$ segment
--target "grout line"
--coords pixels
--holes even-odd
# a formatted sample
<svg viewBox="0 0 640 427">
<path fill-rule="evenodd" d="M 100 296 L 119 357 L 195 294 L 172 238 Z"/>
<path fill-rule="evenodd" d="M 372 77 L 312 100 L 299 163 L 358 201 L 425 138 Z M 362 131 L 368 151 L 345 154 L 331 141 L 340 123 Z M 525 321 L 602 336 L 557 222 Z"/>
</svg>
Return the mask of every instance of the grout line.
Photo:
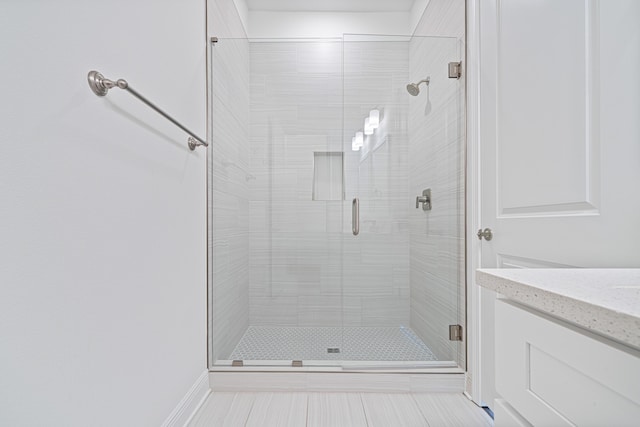
<svg viewBox="0 0 640 427">
<path fill-rule="evenodd" d="M 430 424 L 426 414 L 425 413 L 422 408 L 418 401 L 415 399 L 414 394 L 416 393 L 410 393 L 410 396 L 413 401 L 415 404 L 426 423 L 427 426 L 430 426 Z"/>
<path fill-rule="evenodd" d="M 253 398 L 251 402 L 251 407 L 247 414 L 246 421 L 245 419 L 244 426 L 246 427 L 250 418 L 252 412 L 254 408 L 256 397 L 255 393 L 251 393 L 253 394 Z M 236 396 L 235 394 L 234 399 L 240 394 L 240 392 L 236 392 Z"/>
<path fill-rule="evenodd" d="M 362 393 L 357 393 L 360 401 L 363 412 L 365 416 L 365 421 L 368 427 L 369 425 L 370 427 L 369 419 L 362 397 Z"/>
</svg>

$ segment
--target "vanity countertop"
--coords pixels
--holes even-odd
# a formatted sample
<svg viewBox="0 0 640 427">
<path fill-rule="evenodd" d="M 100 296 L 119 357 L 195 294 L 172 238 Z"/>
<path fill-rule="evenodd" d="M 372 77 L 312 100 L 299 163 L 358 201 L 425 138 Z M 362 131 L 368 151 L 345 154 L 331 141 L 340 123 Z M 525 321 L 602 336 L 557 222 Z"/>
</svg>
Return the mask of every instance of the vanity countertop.
<svg viewBox="0 0 640 427">
<path fill-rule="evenodd" d="M 477 282 L 480 286 L 492 290 L 513 300 L 573 323 L 592 331 L 636 348 L 640 348 L 640 269 L 612 269 L 479 269 L 476 274 Z"/>
</svg>

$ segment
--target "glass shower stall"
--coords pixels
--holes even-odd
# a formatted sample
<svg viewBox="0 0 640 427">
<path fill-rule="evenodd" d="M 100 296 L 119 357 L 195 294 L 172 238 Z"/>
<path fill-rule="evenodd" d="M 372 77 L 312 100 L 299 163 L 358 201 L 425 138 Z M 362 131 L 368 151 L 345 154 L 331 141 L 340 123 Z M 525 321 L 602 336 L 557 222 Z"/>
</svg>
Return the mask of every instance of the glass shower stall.
<svg viewBox="0 0 640 427">
<path fill-rule="evenodd" d="M 366 369 L 391 368 L 465 367 L 465 283 L 464 184 L 465 176 L 464 79 L 450 74 L 464 51 L 461 39 L 442 37 L 347 35 L 339 39 L 214 39 L 209 51 L 209 126 L 212 137 L 208 157 L 209 366 L 329 366 Z"/>
</svg>

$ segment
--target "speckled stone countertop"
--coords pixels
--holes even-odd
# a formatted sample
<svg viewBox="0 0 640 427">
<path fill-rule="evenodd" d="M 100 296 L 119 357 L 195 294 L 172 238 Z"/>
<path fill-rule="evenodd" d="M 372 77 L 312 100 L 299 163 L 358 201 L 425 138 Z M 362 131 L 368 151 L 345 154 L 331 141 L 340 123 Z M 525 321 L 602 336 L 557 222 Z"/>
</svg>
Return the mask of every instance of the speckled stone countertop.
<svg viewBox="0 0 640 427">
<path fill-rule="evenodd" d="M 640 269 L 615 269 L 479 269 L 476 273 L 477 283 L 484 288 L 490 289 L 513 300 L 573 323 L 597 333 L 636 348 L 640 348 Z"/>
</svg>

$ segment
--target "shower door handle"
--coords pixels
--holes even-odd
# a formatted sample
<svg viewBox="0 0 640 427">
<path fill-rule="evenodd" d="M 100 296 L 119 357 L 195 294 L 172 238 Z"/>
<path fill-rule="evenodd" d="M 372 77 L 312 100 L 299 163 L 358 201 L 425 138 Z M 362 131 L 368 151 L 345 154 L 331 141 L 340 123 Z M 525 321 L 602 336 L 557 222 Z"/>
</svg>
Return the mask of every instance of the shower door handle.
<svg viewBox="0 0 640 427">
<path fill-rule="evenodd" d="M 359 198 L 354 198 L 352 202 L 352 232 L 355 237 L 359 234 Z"/>
</svg>

